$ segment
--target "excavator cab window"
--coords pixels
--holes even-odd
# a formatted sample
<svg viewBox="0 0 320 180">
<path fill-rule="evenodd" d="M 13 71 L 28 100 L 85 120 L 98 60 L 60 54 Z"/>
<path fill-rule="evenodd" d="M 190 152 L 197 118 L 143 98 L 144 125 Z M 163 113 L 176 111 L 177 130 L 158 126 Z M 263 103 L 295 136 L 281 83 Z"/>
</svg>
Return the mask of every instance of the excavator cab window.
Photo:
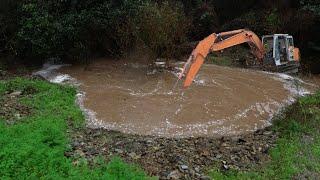
<svg viewBox="0 0 320 180">
<path fill-rule="evenodd" d="M 294 43 L 293 38 L 292 36 L 288 36 L 287 40 L 288 46 L 288 54 L 287 52 L 288 56 L 287 54 L 289 61 L 294 61 L 294 53 L 293 55 L 294 51 Z"/>
<path fill-rule="evenodd" d="M 288 62 L 288 44 L 287 37 L 284 35 L 275 35 L 275 45 L 274 43 L 275 49 L 275 58 L 276 64 L 283 64 Z"/>
<path fill-rule="evenodd" d="M 289 47 L 294 47 L 293 37 L 288 37 L 288 41 Z"/>
<path fill-rule="evenodd" d="M 266 53 L 266 58 L 273 58 L 273 40 L 274 42 L 273 36 L 265 36 L 267 37 L 263 37 L 263 43 Z"/>
</svg>

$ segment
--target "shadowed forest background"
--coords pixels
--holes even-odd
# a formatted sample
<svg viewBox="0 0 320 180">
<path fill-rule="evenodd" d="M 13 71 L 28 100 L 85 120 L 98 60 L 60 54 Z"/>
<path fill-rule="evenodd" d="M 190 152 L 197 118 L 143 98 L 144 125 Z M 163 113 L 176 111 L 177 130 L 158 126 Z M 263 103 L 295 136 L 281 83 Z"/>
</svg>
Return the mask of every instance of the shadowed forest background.
<svg viewBox="0 0 320 180">
<path fill-rule="evenodd" d="M 0 57 L 2 61 L 9 64 L 15 62 L 41 63 L 49 58 L 58 58 L 64 61 L 74 62 L 101 56 L 118 58 L 124 56 L 140 46 L 147 47 L 154 57 L 169 58 L 178 58 L 190 54 L 194 44 L 211 33 L 232 30 L 242 28 L 248 28 L 260 36 L 268 34 L 281 33 L 287 33 L 294 36 L 295 44 L 302 51 L 302 65 L 309 71 L 320 74 L 320 60 L 319 56 L 320 48 L 320 2 L 312 0 L 200 0 L 193 0 L 189 1 L 183 0 L 168 1 L 158 0 L 58 0 L 51 1 L 45 0 L 24 0 L 20 1 L 0 0 Z"/>
</svg>

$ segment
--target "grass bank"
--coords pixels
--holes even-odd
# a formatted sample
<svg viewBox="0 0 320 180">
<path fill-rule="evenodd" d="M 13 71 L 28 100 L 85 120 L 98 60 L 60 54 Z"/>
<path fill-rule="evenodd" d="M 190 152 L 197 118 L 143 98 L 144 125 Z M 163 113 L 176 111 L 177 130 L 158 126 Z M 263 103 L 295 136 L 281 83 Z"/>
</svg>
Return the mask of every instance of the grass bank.
<svg viewBox="0 0 320 180">
<path fill-rule="evenodd" d="M 256 168 L 246 172 L 240 171 L 224 171 L 217 168 L 213 168 L 210 173 L 210 176 L 214 179 L 293 179 L 318 179 L 320 176 L 320 92 L 318 92 L 314 95 L 300 98 L 296 103 L 286 109 L 282 116 L 277 118 L 274 122 L 273 130 L 279 133 L 279 137 L 276 143 L 276 147 L 270 150 L 270 155 L 272 160 L 262 167 L 256 167 Z"/>
<path fill-rule="evenodd" d="M 82 128 L 84 125 L 84 118 L 79 108 L 75 103 L 76 90 L 73 88 L 49 83 L 43 81 L 18 78 L 6 81 L 0 81 L 0 179 L 36 179 L 40 178 L 47 179 L 60 179 L 64 178 L 79 179 L 146 179 L 147 177 L 144 172 L 135 166 L 124 163 L 119 158 L 115 158 L 108 162 L 101 158 L 97 158 L 94 164 L 89 166 L 84 158 L 80 163 L 74 164 L 72 159 L 65 157 L 64 153 L 70 150 L 68 132 L 70 128 Z"/>
</svg>

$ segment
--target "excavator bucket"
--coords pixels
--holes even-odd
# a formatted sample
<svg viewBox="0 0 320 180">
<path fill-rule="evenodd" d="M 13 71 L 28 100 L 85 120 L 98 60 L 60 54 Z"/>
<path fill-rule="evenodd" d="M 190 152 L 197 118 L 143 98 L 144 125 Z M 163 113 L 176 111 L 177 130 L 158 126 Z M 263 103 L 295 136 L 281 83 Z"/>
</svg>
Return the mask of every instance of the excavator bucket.
<svg viewBox="0 0 320 180">
<path fill-rule="evenodd" d="M 187 74 L 184 84 L 184 86 L 185 88 L 190 86 L 192 84 L 193 80 L 198 72 L 201 66 L 204 62 L 205 58 L 208 54 L 212 45 L 216 39 L 216 34 L 212 34 L 210 35 L 201 41 L 199 43 L 193 52 L 189 59 L 190 59 L 190 62 L 188 61 L 184 68 L 182 75 L 185 71 Z M 191 63 L 191 65 L 188 64 Z"/>
<path fill-rule="evenodd" d="M 201 56 L 197 56 L 197 57 L 193 63 L 192 63 L 188 73 L 185 80 L 184 85 L 185 88 L 190 86 L 192 84 L 193 80 L 198 72 L 201 66 L 204 62 L 204 58 Z"/>
</svg>

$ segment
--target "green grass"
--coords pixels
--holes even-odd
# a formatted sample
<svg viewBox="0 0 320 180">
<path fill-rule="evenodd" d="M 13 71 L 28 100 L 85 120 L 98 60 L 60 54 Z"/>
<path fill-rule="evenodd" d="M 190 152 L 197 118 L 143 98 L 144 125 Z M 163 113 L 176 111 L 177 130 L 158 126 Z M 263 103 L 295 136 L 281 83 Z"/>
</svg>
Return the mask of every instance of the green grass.
<svg viewBox="0 0 320 180">
<path fill-rule="evenodd" d="M 94 166 L 88 166 L 85 159 L 80 165 L 73 165 L 72 160 L 63 155 L 70 148 L 69 143 L 69 138 L 67 134 L 68 127 L 67 122 L 72 120 L 75 127 L 82 127 L 84 124 L 84 118 L 78 106 L 75 105 L 75 96 L 76 92 L 75 88 L 51 84 L 47 82 L 35 80 L 30 80 L 18 78 L 13 80 L 5 81 L 0 81 L 0 98 L 3 98 L 6 91 L 19 91 L 32 93 L 32 97 L 28 96 L 22 96 L 18 101 L 33 108 L 31 115 L 12 125 L 7 125 L 4 118 L 0 116 L 0 179 L 66 179 L 64 178 L 73 179 L 146 179 L 147 177 L 143 171 L 135 166 L 124 163 L 118 158 L 114 158 L 109 163 L 100 158 L 96 159 Z"/>
<path fill-rule="evenodd" d="M 274 130 L 279 132 L 280 136 L 276 143 L 276 147 L 271 150 L 270 154 L 272 158 L 271 162 L 267 164 L 262 168 L 260 167 L 247 172 L 239 171 L 221 171 L 217 168 L 213 168 L 210 173 L 210 176 L 215 179 L 290 179 L 294 177 L 299 177 L 299 175 L 307 175 L 308 178 L 317 179 L 320 174 L 320 91 L 314 95 L 306 97 L 300 98 L 297 103 L 287 108 L 282 118 L 280 117 L 274 121 Z"/>
</svg>

